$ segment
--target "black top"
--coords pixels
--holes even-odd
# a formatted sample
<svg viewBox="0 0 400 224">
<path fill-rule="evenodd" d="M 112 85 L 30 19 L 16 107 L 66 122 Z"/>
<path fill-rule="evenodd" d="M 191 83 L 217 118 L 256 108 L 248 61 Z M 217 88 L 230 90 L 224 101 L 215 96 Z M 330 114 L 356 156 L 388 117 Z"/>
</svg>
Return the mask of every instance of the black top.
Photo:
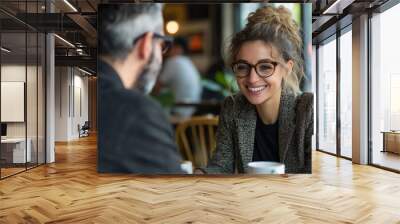
<svg viewBox="0 0 400 224">
<path fill-rule="evenodd" d="M 257 120 L 255 134 L 255 138 L 253 156 L 253 161 L 272 161 L 279 162 L 279 158 L 278 135 L 278 121 L 273 124 L 267 125 L 263 123 L 261 119 L 257 115 Z"/>
<path fill-rule="evenodd" d="M 180 167 L 181 158 L 176 147 L 172 128 L 168 121 L 167 117 L 160 105 L 149 97 L 136 90 L 131 90 L 125 89 L 118 75 L 112 67 L 99 60 L 98 69 L 99 73 L 98 86 L 98 168 L 98 172 L 116 173 L 165 174 L 163 173 L 172 174 L 183 173 Z"/>
</svg>

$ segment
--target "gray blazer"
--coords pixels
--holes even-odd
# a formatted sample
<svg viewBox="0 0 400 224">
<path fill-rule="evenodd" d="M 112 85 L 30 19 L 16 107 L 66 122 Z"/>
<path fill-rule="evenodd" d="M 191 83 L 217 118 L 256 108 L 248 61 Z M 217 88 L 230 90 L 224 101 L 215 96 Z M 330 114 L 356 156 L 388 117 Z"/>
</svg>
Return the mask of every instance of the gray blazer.
<svg viewBox="0 0 400 224">
<path fill-rule="evenodd" d="M 208 173 L 221 174 L 225 173 L 244 172 L 248 163 L 252 161 L 257 117 L 255 106 L 250 104 L 244 96 L 239 93 L 232 97 L 228 97 L 224 100 L 220 116 L 217 134 L 217 147 L 209 166 L 204 170 Z M 280 162 L 285 164 L 285 173 L 311 173 L 311 151 L 313 128 L 313 93 L 303 93 L 297 96 L 283 90 L 281 96 L 278 129 L 278 141 Z"/>
</svg>

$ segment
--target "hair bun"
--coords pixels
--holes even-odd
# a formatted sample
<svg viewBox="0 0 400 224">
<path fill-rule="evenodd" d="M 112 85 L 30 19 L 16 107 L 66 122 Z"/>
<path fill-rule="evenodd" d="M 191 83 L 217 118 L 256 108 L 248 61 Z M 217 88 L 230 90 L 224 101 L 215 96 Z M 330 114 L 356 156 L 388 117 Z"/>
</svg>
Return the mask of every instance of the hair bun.
<svg viewBox="0 0 400 224">
<path fill-rule="evenodd" d="M 292 17 L 292 13 L 286 8 L 282 6 L 275 8 L 271 6 L 266 6 L 256 10 L 255 12 L 249 14 L 248 19 L 247 17 L 248 22 L 246 25 L 246 29 L 252 29 L 251 27 L 256 25 L 267 26 L 272 26 L 276 28 L 276 32 L 283 33 L 293 42 L 296 47 L 301 48 L 302 44 L 302 41 L 299 30 L 299 27 L 295 20 Z"/>
<path fill-rule="evenodd" d="M 248 21 L 247 25 L 245 26 L 253 25 L 259 23 L 271 24 L 272 23 L 276 24 L 289 25 L 293 25 L 297 26 L 297 24 L 293 21 L 291 12 L 287 9 L 282 6 L 278 7 L 279 8 L 274 8 L 270 6 L 266 6 L 258 9 L 254 12 L 250 13 L 247 19 Z"/>
</svg>

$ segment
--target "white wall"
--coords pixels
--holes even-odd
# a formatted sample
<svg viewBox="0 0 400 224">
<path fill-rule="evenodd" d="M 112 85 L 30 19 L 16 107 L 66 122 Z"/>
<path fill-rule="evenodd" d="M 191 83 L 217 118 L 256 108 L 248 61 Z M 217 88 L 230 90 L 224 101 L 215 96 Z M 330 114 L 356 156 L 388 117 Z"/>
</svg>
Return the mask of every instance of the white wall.
<svg viewBox="0 0 400 224">
<path fill-rule="evenodd" d="M 5 64 L 1 66 L 1 81 L 10 82 L 24 82 L 26 85 L 26 105 L 22 109 L 24 114 L 26 111 L 26 121 L 22 122 L 7 122 L 7 137 L 12 138 L 24 138 L 26 136 L 30 139 L 32 155 L 32 161 L 36 163 L 36 158 L 39 158 L 39 163 L 44 163 L 44 133 L 45 135 L 44 127 L 45 123 L 44 118 L 44 84 L 43 79 L 44 75 L 42 72 L 42 67 L 38 67 L 30 65 L 27 66 L 19 64 Z M 11 109 L 9 108 L 1 108 L 2 111 Z M 37 152 L 40 155 L 37 157 Z M 8 96 L 2 96 L 3 98 Z"/>
<path fill-rule="evenodd" d="M 73 91 L 74 96 L 72 96 L 74 100 L 73 105 L 74 103 L 74 108 L 72 108 L 72 125 L 71 134 L 74 138 L 78 138 L 79 133 L 77 128 L 78 124 L 83 125 L 85 121 L 88 121 L 88 78 L 87 76 L 83 77 L 81 72 L 75 69 L 74 72 L 75 73 L 73 87 L 74 85 L 74 93 Z M 78 71 L 78 76 L 77 74 Z"/>
<path fill-rule="evenodd" d="M 2 65 L 1 68 L 1 81 L 18 81 L 25 82 L 26 69 L 25 65 L 11 64 L 7 65 Z M 7 137 L 13 137 L 20 138 L 25 137 L 25 122 L 7 122 Z M 1 108 L 1 110 L 5 110 L 8 108 Z"/>
<path fill-rule="evenodd" d="M 68 126 L 69 110 L 69 100 L 70 100 L 68 95 L 69 91 L 70 78 L 69 69 L 66 67 L 56 67 L 55 70 L 55 141 L 68 141 L 68 132 L 69 124 Z"/>
<path fill-rule="evenodd" d="M 83 73 L 76 69 L 71 67 L 56 67 L 55 102 L 55 120 L 56 125 L 55 138 L 56 141 L 68 141 L 79 138 L 78 124 L 83 125 L 88 119 L 88 78 L 83 76 Z"/>
<path fill-rule="evenodd" d="M 1 68 L 1 81 L 11 81 L 26 82 L 25 77 L 26 73 L 26 69 L 25 65 L 16 65 L 18 64 L 13 65 L 9 64 L 11 65 L 2 65 Z M 7 123 L 7 136 L 10 137 L 25 137 L 25 123 L 23 122 L 10 122 L 12 123 Z M 1 108 L 1 110 L 5 110 L 8 108 Z M 28 66 L 28 70 L 30 70 L 29 68 Z"/>
<path fill-rule="evenodd" d="M 36 76 L 36 67 L 32 66 L 19 65 L 15 64 L 10 64 L 6 65 L 1 65 L 1 81 L 8 82 L 12 82 L 16 81 L 19 82 L 23 82 L 27 83 L 25 79 L 27 74 L 29 87 L 36 86 L 36 80 L 34 80 L 33 76 L 37 77 Z M 27 106 L 30 108 L 27 108 L 27 119 L 29 123 L 28 126 L 28 138 L 31 132 L 30 129 L 32 126 L 32 130 L 36 130 L 36 113 L 32 113 L 36 111 L 36 88 L 27 88 Z M 7 122 L 7 137 L 25 137 L 25 122 Z M 1 110 L 7 110 L 7 108 L 1 108 Z"/>
</svg>

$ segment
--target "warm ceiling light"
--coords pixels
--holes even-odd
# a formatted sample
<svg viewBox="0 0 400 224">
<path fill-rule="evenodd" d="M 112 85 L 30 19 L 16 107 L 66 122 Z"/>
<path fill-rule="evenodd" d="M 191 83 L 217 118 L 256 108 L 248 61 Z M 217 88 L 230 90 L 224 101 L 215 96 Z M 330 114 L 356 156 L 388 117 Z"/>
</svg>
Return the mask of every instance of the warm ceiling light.
<svg viewBox="0 0 400 224">
<path fill-rule="evenodd" d="M 179 28 L 179 24 L 175 21 L 169 21 L 166 25 L 166 29 L 169 34 L 174 34 L 178 32 Z"/>
<path fill-rule="evenodd" d="M 60 36 L 56 34 L 53 35 L 62 41 L 66 44 L 73 48 L 75 48 L 75 45 L 74 45 L 65 39 Z"/>
<path fill-rule="evenodd" d="M 6 48 L 2 47 L 0 48 L 2 52 L 3 51 L 7 53 L 10 53 L 12 51 Z"/>
<path fill-rule="evenodd" d="M 67 1 L 69 0 L 63 0 L 65 4 L 67 4 L 74 12 L 78 12 L 78 10 L 69 2 Z"/>
</svg>

